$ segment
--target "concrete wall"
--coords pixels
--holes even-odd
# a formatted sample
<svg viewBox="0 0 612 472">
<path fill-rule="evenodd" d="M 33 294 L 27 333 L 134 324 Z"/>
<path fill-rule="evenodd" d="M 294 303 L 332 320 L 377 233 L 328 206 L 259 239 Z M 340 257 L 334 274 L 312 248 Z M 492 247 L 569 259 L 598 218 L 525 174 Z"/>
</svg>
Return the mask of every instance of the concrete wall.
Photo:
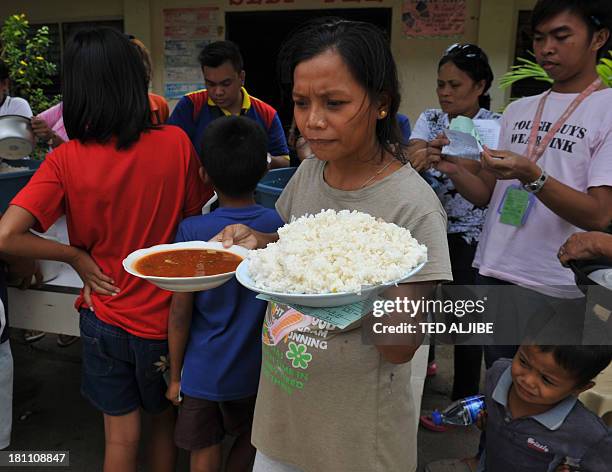
<svg viewBox="0 0 612 472">
<path fill-rule="evenodd" d="M 5 0 L 0 3 L 0 19 L 2 23 L 9 14 L 20 13 L 25 13 L 31 23 L 49 22 L 117 19 L 123 17 L 124 3 L 132 3 L 134 0 L 105 0 L 101 1 L 91 0 L 16 0 Z"/>
<path fill-rule="evenodd" d="M 62 0 L 47 1 L 43 0 L 20 0 L 17 6 L 3 1 L 0 5 L 0 19 L 18 11 L 27 14 L 31 22 L 95 20 L 123 18 L 126 30 L 142 39 L 151 48 L 154 64 L 153 90 L 160 94 L 163 89 L 163 26 L 162 9 L 169 8 L 208 6 L 220 7 L 221 12 L 230 11 L 347 8 L 370 8 L 379 6 L 393 9 L 392 28 L 392 47 L 400 72 L 403 99 L 401 110 L 414 121 L 423 109 L 437 105 L 435 86 L 437 62 L 448 45 L 457 42 L 477 42 L 489 54 L 496 77 L 506 71 L 512 62 L 518 9 L 530 9 L 536 0 L 467 0 L 467 11 L 464 36 L 459 37 L 424 39 L 408 39 L 403 36 L 401 25 L 401 0 L 361 1 L 344 2 L 339 0 L 327 4 L 324 0 L 297 0 L 292 4 L 231 6 L 229 0 L 106 0 L 102 1 Z M 495 85 L 492 89 L 493 108 L 500 108 L 507 97 Z"/>
</svg>

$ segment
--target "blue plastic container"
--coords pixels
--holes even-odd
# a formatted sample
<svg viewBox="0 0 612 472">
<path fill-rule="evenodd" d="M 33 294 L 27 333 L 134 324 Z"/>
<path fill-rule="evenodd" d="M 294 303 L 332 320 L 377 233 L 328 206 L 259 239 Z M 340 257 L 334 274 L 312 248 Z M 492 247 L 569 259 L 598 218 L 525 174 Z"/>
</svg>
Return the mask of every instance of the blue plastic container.
<svg viewBox="0 0 612 472">
<path fill-rule="evenodd" d="M 271 170 L 261 179 L 256 188 L 255 197 L 256 202 L 265 207 L 270 208 L 275 208 L 275 204 L 281 193 L 297 169 L 297 167 L 291 167 L 285 168 Z"/>
<path fill-rule="evenodd" d="M 0 173 L 0 211 L 4 212 L 15 195 L 27 184 L 31 177 L 42 163 L 40 160 L 24 159 L 18 160 L 10 160 L 2 161 L 10 166 L 17 167 L 27 167 L 29 170 L 25 170 L 13 172 L 6 172 Z"/>
</svg>

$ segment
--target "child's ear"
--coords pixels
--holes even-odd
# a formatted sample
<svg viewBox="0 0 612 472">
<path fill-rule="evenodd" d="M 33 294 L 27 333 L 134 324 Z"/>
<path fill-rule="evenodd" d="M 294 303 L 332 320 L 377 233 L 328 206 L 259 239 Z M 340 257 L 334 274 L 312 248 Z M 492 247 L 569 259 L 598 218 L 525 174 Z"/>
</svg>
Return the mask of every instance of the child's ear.
<svg viewBox="0 0 612 472">
<path fill-rule="evenodd" d="M 577 387 L 574 391 L 573 393 L 576 397 L 580 395 L 582 393 L 594 387 L 595 386 L 595 382 L 591 381 L 581 387 Z"/>
<path fill-rule="evenodd" d="M 208 184 L 210 183 L 210 179 L 204 168 L 204 167 L 201 166 L 199 169 L 199 176 L 201 180 L 202 180 L 204 184 Z"/>
</svg>

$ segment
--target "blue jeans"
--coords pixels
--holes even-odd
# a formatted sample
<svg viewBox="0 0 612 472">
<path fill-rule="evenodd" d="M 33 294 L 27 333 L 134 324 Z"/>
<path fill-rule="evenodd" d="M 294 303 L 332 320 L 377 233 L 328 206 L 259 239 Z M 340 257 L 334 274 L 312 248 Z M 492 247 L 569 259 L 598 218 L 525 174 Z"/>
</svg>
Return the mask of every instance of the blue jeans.
<svg viewBox="0 0 612 472">
<path fill-rule="evenodd" d="M 171 404 L 165 397 L 166 385 L 162 374 L 167 366 L 168 344 L 166 340 L 153 340 L 137 337 L 116 326 L 110 325 L 100 320 L 89 309 L 80 309 L 80 330 L 82 345 L 82 378 L 81 393 L 98 409 L 106 414 L 114 416 L 124 415 L 141 408 L 150 414 L 160 414 Z"/>
</svg>

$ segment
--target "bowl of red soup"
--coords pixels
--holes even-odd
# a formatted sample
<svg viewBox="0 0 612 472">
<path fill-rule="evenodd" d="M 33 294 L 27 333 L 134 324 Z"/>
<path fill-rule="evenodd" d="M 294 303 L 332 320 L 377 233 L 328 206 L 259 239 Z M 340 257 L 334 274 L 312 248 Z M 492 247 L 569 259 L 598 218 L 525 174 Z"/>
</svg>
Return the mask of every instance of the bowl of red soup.
<svg viewBox="0 0 612 472">
<path fill-rule="evenodd" d="M 233 278 L 237 267 L 248 254 L 248 250 L 240 246 L 234 246 L 224 249 L 221 242 L 210 242 L 194 241 L 159 245 L 134 251 L 123 260 L 123 267 L 130 274 L 148 281 L 163 289 L 176 292 L 191 292 L 211 289 L 219 286 Z"/>
</svg>

